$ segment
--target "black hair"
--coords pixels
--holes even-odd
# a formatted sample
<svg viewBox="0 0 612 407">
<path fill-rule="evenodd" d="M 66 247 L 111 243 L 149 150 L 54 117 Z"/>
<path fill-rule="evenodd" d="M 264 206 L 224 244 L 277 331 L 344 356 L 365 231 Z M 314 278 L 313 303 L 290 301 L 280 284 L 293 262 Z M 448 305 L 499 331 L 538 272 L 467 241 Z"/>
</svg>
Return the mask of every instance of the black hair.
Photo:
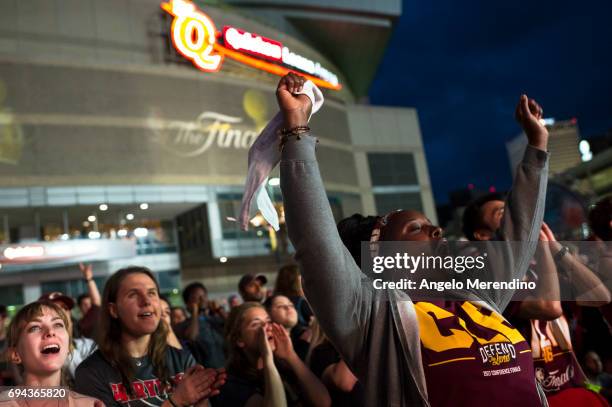
<svg viewBox="0 0 612 407">
<path fill-rule="evenodd" d="M 612 195 L 609 195 L 596 203 L 590 211 L 588 215 L 589 226 L 596 236 L 605 241 L 612 241 L 612 227 L 609 225 L 612 220 Z"/>
<path fill-rule="evenodd" d="M 505 197 L 502 193 L 490 193 L 477 198 L 468 204 L 464 211 L 462 219 L 462 231 L 466 238 L 473 241 L 478 239 L 473 235 L 478 229 L 485 228 L 482 218 L 482 211 L 481 213 L 482 206 L 488 202 L 497 200 L 504 201 Z"/>
<path fill-rule="evenodd" d="M 80 307 L 83 300 L 87 298 L 91 298 L 91 296 L 87 293 L 86 293 L 79 295 L 77 298 L 77 305 Z"/>
<path fill-rule="evenodd" d="M 0 304 L 0 316 L 2 317 L 6 317 L 7 315 L 7 307 L 4 305 Z"/>
<path fill-rule="evenodd" d="M 361 242 L 369 242 L 371 237 L 372 232 L 379 217 L 373 216 L 369 216 L 365 217 L 360 214 L 355 214 L 342 220 L 337 225 L 338 231 L 342 241 L 358 265 L 361 266 Z"/>
<path fill-rule="evenodd" d="M 207 288 L 201 283 L 199 282 L 194 282 L 192 283 L 191 283 L 185 287 L 182 293 L 183 300 L 185 304 L 187 304 L 191 293 L 197 289 L 203 289 L 207 294 L 208 292 Z"/>
<path fill-rule="evenodd" d="M 275 299 L 281 296 L 289 298 L 289 297 L 284 294 L 280 293 L 276 293 L 268 297 L 263 303 L 264 308 L 265 306 L 266 311 L 270 312 L 272 307 L 272 305 Z"/>
</svg>

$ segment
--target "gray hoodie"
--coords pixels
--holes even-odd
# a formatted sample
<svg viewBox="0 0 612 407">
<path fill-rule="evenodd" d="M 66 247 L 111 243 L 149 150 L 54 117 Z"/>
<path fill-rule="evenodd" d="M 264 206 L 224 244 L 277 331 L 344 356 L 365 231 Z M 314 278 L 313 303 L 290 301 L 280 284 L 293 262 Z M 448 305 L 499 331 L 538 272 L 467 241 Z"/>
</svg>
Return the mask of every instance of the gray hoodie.
<svg viewBox="0 0 612 407">
<path fill-rule="evenodd" d="M 366 388 L 366 406 L 429 406 L 424 370 L 422 365 L 418 322 L 413 304 L 405 292 L 374 290 L 370 280 L 363 273 L 341 241 L 324 188 L 315 154 L 316 139 L 310 136 L 302 136 L 300 141 L 292 137 L 284 146 L 280 168 L 282 193 L 289 236 L 296 250 L 295 257 L 301 267 L 305 293 L 323 329 Z M 528 146 L 517 172 L 512 190 L 507 201 L 501 232 L 503 239 L 516 242 L 494 257 L 503 259 L 505 266 L 499 268 L 500 272 L 513 274 L 497 277 L 501 279 L 522 278 L 535 251 L 543 216 L 547 177 L 548 153 Z M 494 289 L 460 293 L 461 297 L 477 301 L 500 313 L 510 301 L 511 293 L 502 294 Z M 542 404 L 546 406 L 546 401 L 540 390 Z M 500 250 L 498 245 L 491 250 Z"/>
</svg>

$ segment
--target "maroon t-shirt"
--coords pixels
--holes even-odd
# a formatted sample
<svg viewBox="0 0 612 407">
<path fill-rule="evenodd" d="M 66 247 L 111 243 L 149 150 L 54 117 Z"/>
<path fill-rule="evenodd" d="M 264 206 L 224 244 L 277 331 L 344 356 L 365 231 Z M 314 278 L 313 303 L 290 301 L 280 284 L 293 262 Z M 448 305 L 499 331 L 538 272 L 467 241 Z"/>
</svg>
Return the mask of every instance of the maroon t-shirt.
<svg viewBox="0 0 612 407">
<path fill-rule="evenodd" d="M 566 318 L 562 316 L 553 321 L 521 319 L 517 317 L 521 302 L 512 302 L 504 313 L 512 322 L 526 339 L 531 346 L 536 378 L 548 396 L 554 395 L 564 390 L 575 387 L 584 387 L 586 379 L 572 349 L 569 327 Z"/>
<path fill-rule="evenodd" d="M 536 388 L 530 347 L 521 334 L 499 314 L 482 307 L 478 303 L 464 302 L 442 301 L 440 302 L 419 302 L 415 303 L 419 324 L 421 343 L 421 353 L 426 379 L 429 399 L 432 407 L 451 406 L 455 407 L 502 406 L 537 406 L 541 404 Z"/>
</svg>

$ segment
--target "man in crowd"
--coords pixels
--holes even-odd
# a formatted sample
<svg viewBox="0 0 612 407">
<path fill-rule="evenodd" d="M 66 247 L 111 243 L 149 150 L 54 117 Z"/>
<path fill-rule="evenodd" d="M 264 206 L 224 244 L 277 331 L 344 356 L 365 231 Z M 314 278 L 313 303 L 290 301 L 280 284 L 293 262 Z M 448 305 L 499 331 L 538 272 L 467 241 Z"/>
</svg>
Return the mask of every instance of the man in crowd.
<svg viewBox="0 0 612 407">
<path fill-rule="evenodd" d="M 86 315 L 87 313 L 91 308 L 92 307 L 92 303 L 90 295 L 85 293 L 86 294 L 82 294 L 77 297 L 77 305 L 82 316 Z"/>
<path fill-rule="evenodd" d="M 612 403 L 612 375 L 609 374 L 603 371 L 603 366 L 600 357 L 596 352 L 591 351 L 586 353 L 584 360 L 584 364 L 585 372 L 590 382 L 589 387 L 592 390 L 600 394 L 608 400 L 608 402 Z"/>
<path fill-rule="evenodd" d="M 537 282 L 537 289 L 530 297 L 511 302 L 503 314 L 521 333 L 531 345 L 536 377 L 551 404 L 568 403 L 578 389 L 584 391 L 586 379 L 577 362 L 572 345 L 569 325 L 563 313 L 560 298 L 560 284 L 557 267 L 571 269 L 575 286 L 589 287 L 598 300 L 609 301 L 609 294 L 594 274 L 563 246 L 556 239 L 549 226 L 543 223 L 540 232 L 538 249 L 525 278 L 530 281 Z M 490 194 L 476 200 L 465 209 L 463 220 L 463 230 L 466 237 L 473 241 L 500 240 L 498 232 L 504 213 L 505 205 L 499 194 Z M 595 307 L 597 303 L 584 303 Z"/>
<path fill-rule="evenodd" d="M 251 301 L 262 303 L 265 301 L 267 292 L 265 285 L 267 283 L 267 279 L 264 275 L 260 275 L 246 274 L 240 280 L 238 286 L 239 292 L 244 302 Z"/>
<path fill-rule="evenodd" d="M 183 291 L 183 299 L 190 315 L 187 320 L 177 325 L 176 330 L 177 336 L 182 339 L 187 341 L 188 346 L 197 362 L 208 368 L 219 368 L 224 367 L 225 361 L 223 342 L 223 338 L 224 316 L 222 310 L 213 302 L 208 302 L 208 292 L 205 286 L 197 281 L 188 285 Z"/>
</svg>

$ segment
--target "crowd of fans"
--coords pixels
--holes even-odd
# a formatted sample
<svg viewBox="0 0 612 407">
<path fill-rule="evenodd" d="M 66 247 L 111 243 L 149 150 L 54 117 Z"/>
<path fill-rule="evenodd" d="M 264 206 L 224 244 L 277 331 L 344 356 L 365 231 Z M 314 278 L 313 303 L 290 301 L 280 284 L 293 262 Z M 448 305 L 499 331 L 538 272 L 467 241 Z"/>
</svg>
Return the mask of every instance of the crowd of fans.
<svg viewBox="0 0 612 407">
<path fill-rule="evenodd" d="M 405 365 L 393 363 L 393 356 L 384 352 L 368 355 L 376 346 L 382 349 L 403 349 L 410 346 L 382 329 L 390 323 L 377 299 L 371 309 L 363 305 L 371 300 L 363 295 L 359 302 L 344 295 L 352 283 L 329 275 L 311 283 L 304 294 L 301 272 L 308 274 L 317 263 L 324 274 L 327 267 L 359 264 L 362 241 L 440 240 L 443 232 L 419 212 L 406 210 L 375 217 L 355 215 L 340 222 L 337 229 L 315 224 L 303 228 L 318 227 L 342 240 L 335 264 L 325 257 L 334 255 L 334 241 L 324 248 L 317 243 L 320 236 L 295 237 L 302 231 L 299 215 L 287 209 L 288 230 L 297 250 L 296 262 L 279 268 L 273 289 L 264 275 L 246 274 L 236 282 L 236 294 L 221 302 L 199 281 L 182 288 L 183 305 L 173 304 L 162 294 L 154 274 L 144 267 L 129 267 L 117 271 L 107 280 L 100 296 L 91 265 L 79 265 L 88 290 L 76 299 L 59 292 L 44 293 L 38 301 L 23 306 L 8 323 L 6 307 L 0 305 L 0 380 L 4 386 L 68 386 L 70 402 L 76 406 L 274 406 L 350 406 L 373 405 L 371 393 L 401 392 L 406 385 L 406 394 L 386 396 L 375 405 L 395 405 L 392 400 L 413 400 L 415 404 L 401 403 L 397 405 L 451 405 L 502 405 L 491 401 L 483 402 L 468 393 L 474 389 L 467 384 L 464 396 L 432 386 L 435 375 L 448 374 L 442 370 L 434 372 L 431 366 L 452 364 L 437 361 L 430 331 L 427 338 L 421 333 L 421 355 L 426 383 L 426 395 L 410 396 L 411 388 L 419 389 L 418 374 L 403 371 Z M 507 379 L 509 391 L 524 392 L 523 405 L 532 405 L 530 397 L 538 393 L 531 383 L 539 383 L 550 406 L 573 405 L 606 406 L 612 399 L 612 339 L 610 293 L 601 284 L 594 297 L 570 303 L 556 298 L 545 300 L 498 301 L 507 329 L 516 329 L 521 333 L 514 344 L 523 356 L 522 374 L 531 388 L 521 389 L 522 381 Z M 592 239 L 599 242 L 598 263 L 590 264 L 558 242 L 552 230 L 544 222 L 537 225 L 540 241 L 548 243 L 533 258 L 526 277 L 538 279 L 549 291 L 557 288 L 565 267 L 587 283 L 607 278 L 612 270 L 612 196 L 597 203 L 590 212 Z M 479 199 L 466 209 L 463 221 L 465 238 L 476 242 L 505 238 L 504 219 L 516 216 L 513 198 L 491 195 Z M 414 306 L 420 331 L 426 332 L 448 316 L 467 319 L 476 314 L 489 319 L 497 318 L 495 310 L 478 309 L 469 303 L 439 304 L 416 302 Z M 517 110 L 527 133 L 535 131 L 527 116 L 542 114 L 535 102 L 522 100 Z M 279 90 L 299 90 L 301 81 L 296 76 L 282 79 Z M 393 377 L 403 378 L 390 380 L 388 388 L 373 389 L 369 377 Z M 306 250 L 304 240 L 322 250 L 320 260 Z M 389 376 L 374 371 L 376 364 L 389 367 Z M 433 326 L 420 322 L 425 318 L 436 316 Z M 529 165 L 538 166 L 535 148 Z M 278 104 L 285 108 L 287 102 L 281 93 Z M 288 202 L 291 206 L 291 191 L 284 187 Z M 363 322 L 362 312 L 376 319 Z M 78 306 L 80 319 L 73 318 Z M 448 394 L 457 399 L 449 403 Z"/>
</svg>

